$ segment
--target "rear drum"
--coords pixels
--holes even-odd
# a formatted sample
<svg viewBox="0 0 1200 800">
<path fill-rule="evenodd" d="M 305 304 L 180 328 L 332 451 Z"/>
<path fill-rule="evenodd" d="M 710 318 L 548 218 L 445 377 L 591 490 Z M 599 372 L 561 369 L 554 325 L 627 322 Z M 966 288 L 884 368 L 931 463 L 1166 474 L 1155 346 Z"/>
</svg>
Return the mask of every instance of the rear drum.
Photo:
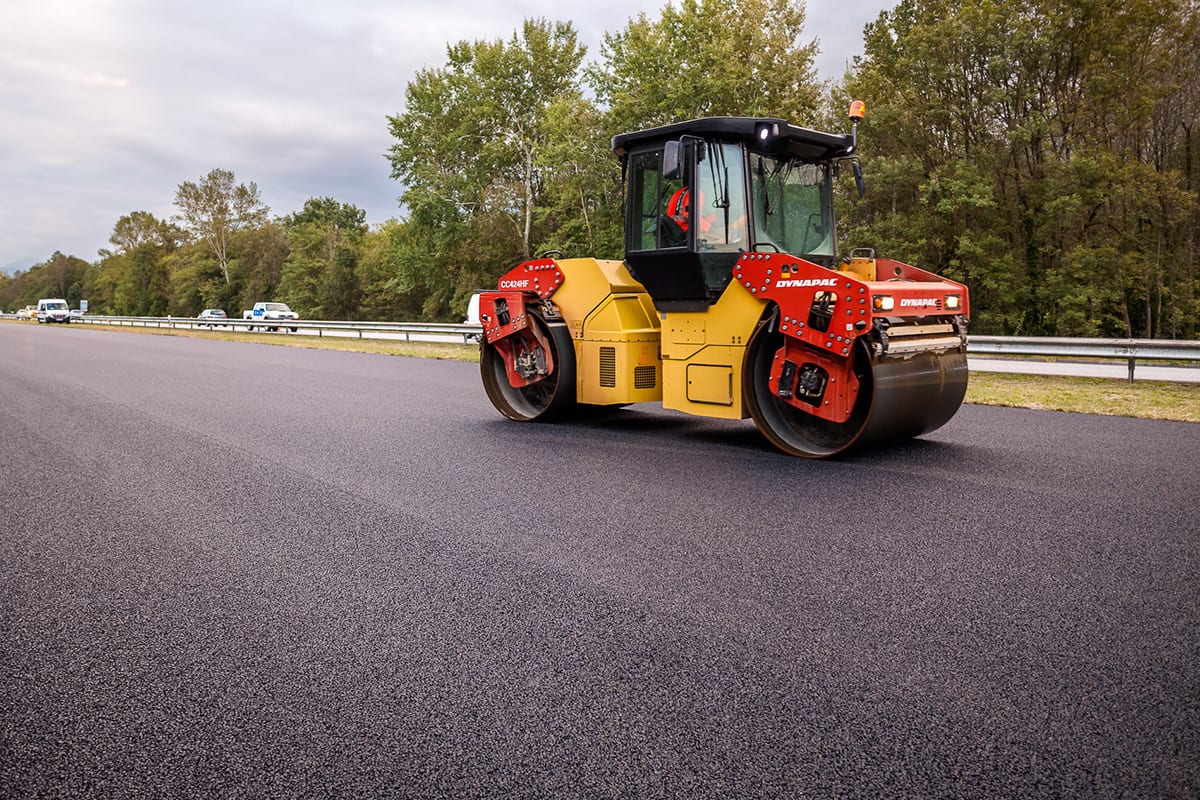
<svg viewBox="0 0 1200 800">
<path fill-rule="evenodd" d="M 480 362 L 481 377 L 488 397 L 500 413 L 512 420 L 525 422 L 550 420 L 560 416 L 575 405 L 576 388 L 574 347 L 566 323 L 548 323 L 537 313 L 529 311 L 530 324 L 536 326 L 550 344 L 553 368 L 549 375 L 537 382 L 524 387 L 513 387 L 509 380 L 503 354 L 496 346 L 484 340 L 481 345 Z"/>
</svg>

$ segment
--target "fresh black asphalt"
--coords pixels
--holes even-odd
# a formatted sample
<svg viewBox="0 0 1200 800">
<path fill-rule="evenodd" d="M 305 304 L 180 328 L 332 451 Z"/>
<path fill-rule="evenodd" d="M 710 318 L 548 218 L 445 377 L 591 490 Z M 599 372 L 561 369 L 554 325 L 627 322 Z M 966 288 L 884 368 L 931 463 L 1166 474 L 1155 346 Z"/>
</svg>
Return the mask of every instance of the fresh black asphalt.
<svg viewBox="0 0 1200 800">
<path fill-rule="evenodd" d="M 697 419 L 642 405 L 602 418 L 551 425 L 511 424 L 490 408 L 471 364 L 12 323 L 0 324 L 0 798 L 1192 798 L 1200 796 L 1200 425 L 968 406 L 941 430 L 913 441 L 824 463 L 791 459 L 770 449 L 749 424 Z"/>
</svg>

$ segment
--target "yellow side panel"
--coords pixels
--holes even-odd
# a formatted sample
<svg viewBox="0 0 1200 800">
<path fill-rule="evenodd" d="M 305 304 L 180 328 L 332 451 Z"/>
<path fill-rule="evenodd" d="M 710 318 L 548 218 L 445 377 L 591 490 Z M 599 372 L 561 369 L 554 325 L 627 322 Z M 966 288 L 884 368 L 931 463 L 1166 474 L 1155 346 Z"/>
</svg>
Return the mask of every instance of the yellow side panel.
<svg viewBox="0 0 1200 800">
<path fill-rule="evenodd" d="M 579 403 L 606 405 L 661 401 L 662 397 L 662 363 L 658 356 L 658 342 L 632 340 L 623 342 L 583 340 L 576 342 L 578 372 L 577 377 L 577 399 Z"/>
<path fill-rule="evenodd" d="M 580 403 L 602 405 L 662 401 L 664 406 L 702 416 L 738 419 L 746 417 L 741 374 L 746 347 L 766 304 L 735 281 L 728 287 L 716 304 L 702 312 L 658 314 L 643 287 L 631 276 L 622 262 L 582 258 L 557 261 L 565 279 L 552 298 L 563 314 L 575 344 L 577 363 L 577 398 Z"/>
<path fill-rule="evenodd" d="M 693 314 L 672 314 L 667 332 L 671 343 L 677 345 L 703 345 L 706 341 L 707 335 L 706 320 L 704 316 Z"/>
<path fill-rule="evenodd" d="M 742 419 L 749 415 L 744 406 L 741 381 L 742 365 L 745 347 L 710 346 L 706 348 L 691 361 L 663 360 L 663 404 L 665 408 L 680 410 L 694 415 L 730 419 Z"/>
<path fill-rule="evenodd" d="M 739 284 L 733 282 L 715 304 L 704 312 L 666 313 L 663 322 L 663 406 L 701 416 L 736 419 L 747 417 L 742 389 L 742 369 L 747 345 L 763 312 L 765 302 L 752 295 Z"/>
<path fill-rule="evenodd" d="M 732 366 L 723 365 L 692 364 L 687 365 L 686 371 L 687 379 L 687 397 L 690 402 L 729 406 L 733 406 L 734 392 L 734 378 Z"/>
<path fill-rule="evenodd" d="M 557 262 L 564 275 L 563 285 L 553 293 L 552 300 L 563 313 L 573 337 L 578 340 L 584 336 L 584 323 L 610 295 L 642 295 L 649 304 L 649 299 L 640 283 L 633 279 L 621 261 L 586 258 L 561 260 Z M 653 319 L 648 324 L 657 330 L 658 318 L 652 315 Z"/>
<path fill-rule="evenodd" d="M 632 278 L 621 261 L 582 258 L 560 260 L 558 264 L 564 275 L 563 284 L 552 297 L 568 324 L 576 350 L 578 403 L 609 405 L 660 401 L 662 397 L 662 364 L 659 351 L 660 339 L 659 319 L 644 288 Z"/>
<path fill-rule="evenodd" d="M 843 272 L 853 274 L 858 278 L 865 281 L 875 281 L 877 273 L 876 263 L 875 259 L 861 258 L 852 258 L 849 262 L 845 262 L 839 266 L 839 270 Z"/>
<path fill-rule="evenodd" d="M 651 337 L 657 340 L 659 333 L 659 322 L 648 294 L 642 293 L 615 295 L 609 296 L 585 319 L 583 329 L 588 340 L 615 337 L 622 339 L 635 334 Z"/>
</svg>

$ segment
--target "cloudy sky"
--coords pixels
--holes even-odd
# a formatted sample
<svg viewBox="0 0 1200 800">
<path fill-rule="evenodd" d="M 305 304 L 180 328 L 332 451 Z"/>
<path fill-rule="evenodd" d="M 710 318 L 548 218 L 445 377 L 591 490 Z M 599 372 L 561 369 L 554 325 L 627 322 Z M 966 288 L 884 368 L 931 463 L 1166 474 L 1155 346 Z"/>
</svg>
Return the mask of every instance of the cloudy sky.
<svg viewBox="0 0 1200 800">
<path fill-rule="evenodd" d="M 419 68 L 443 66 L 447 42 L 510 38 L 526 17 L 573 21 L 592 59 L 599 56 L 602 34 L 623 29 L 640 11 L 655 18 L 667 0 L 439 0 L 6 0 L 0 31 L 0 269 L 10 271 L 44 261 L 57 250 L 94 261 L 119 217 L 139 209 L 170 218 L 175 189 L 183 180 L 197 181 L 215 167 L 233 170 L 239 181 L 254 181 L 274 215 L 298 211 L 307 198 L 328 196 L 363 208 L 372 224 L 397 215 L 400 186 L 389 178 L 387 115 L 401 111 L 405 87 Z M 806 38 L 820 40 L 819 70 L 824 78 L 838 77 L 851 57 L 861 52 L 861 28 L 893 3 L 880 1 L 809 0 Z"/>
</svg>

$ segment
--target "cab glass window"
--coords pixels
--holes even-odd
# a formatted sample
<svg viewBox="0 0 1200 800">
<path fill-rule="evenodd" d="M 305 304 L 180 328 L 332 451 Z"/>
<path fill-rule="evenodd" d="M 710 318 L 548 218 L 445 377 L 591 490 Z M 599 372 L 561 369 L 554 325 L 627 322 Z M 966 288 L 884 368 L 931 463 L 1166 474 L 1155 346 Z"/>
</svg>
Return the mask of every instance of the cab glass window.
<svg viewBox="0 0 1200 800">
<path fill-rule="evenodd" d="M 762 155 L 752 157 L 751 182 L 755 237 L 756 243 L 773 245 L 781 251 L 794 254 L 831 257 L 835 256 L 832 205 L 832 195 L 828 165 L 807 163 L 792 159 L 778 159 Z"/>
<path fill-rule="evenodd" d="M 667 179 L 662 174 L 662 149 L 633 155 L 630 160 L 629 190 L 633 201 L 627 229 L 627 250 L 642 251 L 685 247 L 686 240 L 683 230 L 668 214 L 668 205 L 684 185 L 682 179 Z"/>
<path fill-rule="evenodd" d="M 694 207 L 697 249 L 701 251 L 716 251 L 733 252 L 748 249 L 748 227 L 746 211 L 743 158 L 741 146 L 734 144 L 710 143 L 705 147 L 705 156 L 697 166 L 698 203 Z"/>
</svg>

